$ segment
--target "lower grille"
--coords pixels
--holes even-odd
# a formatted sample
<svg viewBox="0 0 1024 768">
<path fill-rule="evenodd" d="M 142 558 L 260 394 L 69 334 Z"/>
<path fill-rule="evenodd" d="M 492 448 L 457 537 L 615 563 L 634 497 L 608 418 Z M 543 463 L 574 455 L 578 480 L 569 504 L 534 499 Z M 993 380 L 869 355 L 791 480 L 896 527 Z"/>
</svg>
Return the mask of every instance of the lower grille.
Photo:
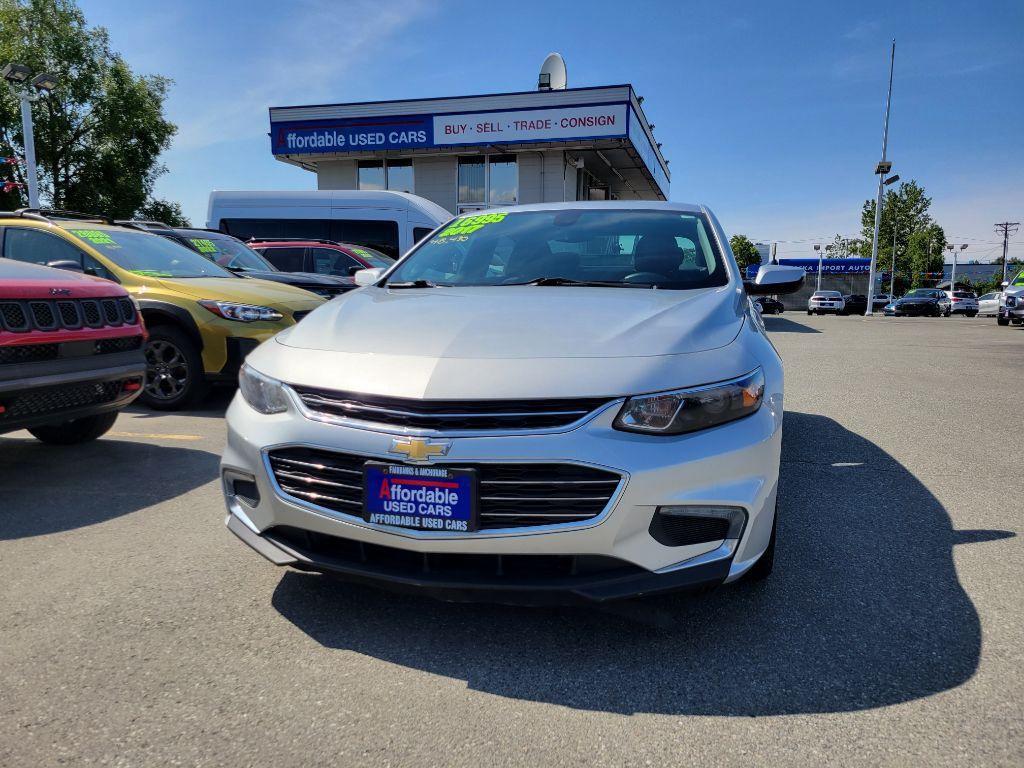
<svg viewBox="0 0 1024 768">
<path fill-rule="evenodd" d="M 142 336 L 131 336 L 100 340 L 95 343 L 96 354 L 110 354 L 137 350 L 141 348 L 142 344 Z"/>
<path fill-rule="evenodd" d="M 27 363 L 57 359 L 59 355 L 60 345 L 56 344 L 38 344 L 34 345 L 7 346 L 0 348 L 0 365 L 4 364 Z"/>
<path fill-rule="evenodd" d="M 84 353 L 70 351 L 84 344 L 89 344 L 89 340 L 49 344 L 29 344 L 13 346 L 0 346 L 0 365 L 8 364 L 27 363 L 55 360 L 65 357 L 78 357 Z M 94 341 L 91 353 L 95 355 L 113 354 L 137 350 L 142 347 L 142 336 L 131 336 Z"/>
<path fill-rule="evenodd" d="M 16 395 L 9 400 L 4 401 L 5 410 L 0 416 L 0 425 L 6 419 L 12 419 L 50 414 L 73 409 L 112 402 L 121 394 L 122 381 L 110 381 L 108 382 L 91 382 L 37 389 Z"/>
<path fill-rule="evenodd" d="M 568 464 L 481 464 L 446 462 L 445 466 L 476 470 L 479 483 L 479 530 L 486 530 L 572 523 L 594 519 L 606 508 L 622 479 L 619 475 L 608 471 Z M 274 476 L 282 491 L 297 499 L 355 517 L 362 517 L 362 475 L 366 457 L 311 448 L 287 448 L 270 451 L 269 460 Z"/>
<path fill-rule="evenodd" d="M 730 519 L 701 516 L 665 515 L 659 512 L 653 516 L 649 528 L 650 535 L 662 545 L 676 547 L 718 541 L 727 538 L 730 527 Z"/>
<path fill-rule="evenodd" d="M 609 402 L 611 398 L 525 400 L 464 400 L 454 401 L 395 398 L 294 386 L 295 391 L 309 410 L 320 414 L 386 425 L 442 431 L 485 430 L 522 430 L 555 428 L 572 424 Z"/>
</svg>

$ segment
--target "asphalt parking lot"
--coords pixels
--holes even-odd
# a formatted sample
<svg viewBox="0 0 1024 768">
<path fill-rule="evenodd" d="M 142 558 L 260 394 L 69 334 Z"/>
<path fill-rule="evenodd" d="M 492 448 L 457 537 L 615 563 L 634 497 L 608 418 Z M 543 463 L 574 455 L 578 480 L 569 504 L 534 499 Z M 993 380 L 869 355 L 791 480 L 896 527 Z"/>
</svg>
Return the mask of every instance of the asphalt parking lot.
<svg viewBox="0 0 1024 768">
<path fill-rule="evenodd" d="M 915 319 L 810 317 L 791 313 L 765 320 L 788 369 L 777 572 L 765 584 L 731 586 L 698 598 L 676 596 L 593 608 L 537 609 L 445 604 L 340 584 L 328 578 L 275 569 L 225 531 L 217 471 L 228 392 L 198 411 L 168 416 L 138 409 L 122 415 L 111 434 L 87 449 L 45 447 L 19 432 L 0 441 L 0 765 L 501 765 L 836 764 L 1020 765 L 1024 759 L 1024 518 L 1020 500 L 1024 390 L 1024 328 L 998 328 L 993 318 Z"/>
</svg>

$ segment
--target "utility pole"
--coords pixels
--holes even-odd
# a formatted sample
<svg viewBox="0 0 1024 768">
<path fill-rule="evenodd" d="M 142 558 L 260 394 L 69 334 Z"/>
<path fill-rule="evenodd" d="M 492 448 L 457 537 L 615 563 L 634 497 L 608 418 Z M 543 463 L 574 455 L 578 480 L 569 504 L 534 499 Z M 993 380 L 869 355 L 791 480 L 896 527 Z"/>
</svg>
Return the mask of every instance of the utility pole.
<svg viewBox="0 0 1024 768">
<path fill-rule="evenodd" d="M 881 219 L 881 210 L 885 176 L 891 169 L 891 163 L 886 158 L 894 65 L 895 41 L 893 40 L 891 48 L 889 83 L 884 123 L 882 150 L 881 160 L 876 167 L 875 171 L 879 178 L 876 200 L 875 217 L 872 246 L 872 253 L 869 271 L 868 298 L 865 316 L 871 316 L 873 312 L 874 284 L 876 275 L 879 230 Z"/>
<path fill-rule="evenodd" d="M 1008 250 L 1008 240 L 1010 235 L 1015 234 L 1020 224 L 1019 222 L 1004 222 L 995 224 L 996 232 L 1001 231 L 1003 235 L 1003 252 L 1002 275 L 1002 282 L 1008 281 L 1007 272 Z"/>
<path fill-rule="evenodd" d="M 819 291 L 821 290 L 822 273 L 822 253 L 820 244 L 815 244 L 813 247 L 818 254 L 818 262 L 817 281 L 817 285 L 816 290 Z"/>
<path fill-rule="evenodd" d="M 896 244 L 896 234 L 895 221 L 894 223 L 892 255 L 892 266 L 890 280 L 890 300 L 893 300 L 894 288 L 895 266 Z"/>
</svg>

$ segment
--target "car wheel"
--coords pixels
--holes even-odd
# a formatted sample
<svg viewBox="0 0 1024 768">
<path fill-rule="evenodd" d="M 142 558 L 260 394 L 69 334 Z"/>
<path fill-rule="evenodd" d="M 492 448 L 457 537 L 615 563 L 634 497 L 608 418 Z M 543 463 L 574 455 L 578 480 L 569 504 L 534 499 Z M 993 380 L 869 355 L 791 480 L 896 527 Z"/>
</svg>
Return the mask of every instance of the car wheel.
<svg viewBox="0 0 1024 768">
<path fill-rule="evenodd" d="M 206 393 L 207 387 L 203 377 L 203 367 L 201 358 L 195 344 L 179 329 L 169 326 L 158 326 L 151 331 L 145 348 L 146 366 L 145 384 L 140 400 L 150 407 L 159 410 L 176 410 L 199 400 Z"/>
<path fill-rule="evenodd" d="M 807 310 L 807 313 L 809 316 L 813 314 L 812 310 Z"/>
<path fill-rule="evenodd" d="M 966 315 L 967 317 L 972 318 L 976 317 L 978 313 L 976 312 L 967 312 Z"/>
<path fill-rule="evenodd" d="M 768 578 L 773 571 L 777 532 L 777 524 L 778 514 L 776 506 L 769 543 L 764 552 L 752 567 L 747 572 L 744 577 L 746 580 L 755 581 L 762 581 Z"/>
<path fill-rule="evenodd" d="M 115 411 L 80 418 L 55 424 L 43 425 L 27 429 L 31 434 L 39 440 L 45 443 L 57 445 L 74 445 L 95 440 L 110 430 L 116 421 L 119 412 Z"/>
<path fill-rule="evenodd" d="M 1009 319 L 1007 318 L 1001 317 L 997 317 L 997 324 L 1000 326 L 1005 326 L 1009 325 Z"/>
</svg>

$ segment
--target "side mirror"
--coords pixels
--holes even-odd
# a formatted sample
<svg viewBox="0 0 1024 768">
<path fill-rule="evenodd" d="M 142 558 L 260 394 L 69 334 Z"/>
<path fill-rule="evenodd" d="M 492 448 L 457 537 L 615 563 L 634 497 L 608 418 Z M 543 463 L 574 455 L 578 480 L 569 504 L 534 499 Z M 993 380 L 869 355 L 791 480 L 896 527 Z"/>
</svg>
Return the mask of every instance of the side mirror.
<svg viewBox="0 0 1024 768">
<path fill-rule="evenodd" d="M 63 260 L 54 260 L 46 263 L 47 267 L 58 269 L 84 274 L 85 270 L 80 263 L 73 260 L 65 259 Z"/>
<path fill-rule="evenodd" d="M 348 276 L 355 276 L 358 272 L 363 270 L 365 268 L 361 266 L 351 266 L 348 270 Z"/>
<path fill-rule="evenodd" d="M 799 267 L 778 265 L 761 265 L 753 281 L 744 281 L 744 287 L 749 295 L 764 295 L 793 293 L 802 287 L 805 277 L 805 270 Z"/>
<path fill-rule="evenodd" d="M 369 268 L 359 270 L 354 273 L 354 277 L 356 285 L 361 287 L 371 285 L 377 282 L 385 271 L 383 268 Z"/>
<path fill-rule="evenodd" d="M 1009 282 L 1008 281 L 1004 281 L 1001 283 L 1001 287 L 1004 289 L 1005 289 L 1009 286 Z"/>
</svg>

